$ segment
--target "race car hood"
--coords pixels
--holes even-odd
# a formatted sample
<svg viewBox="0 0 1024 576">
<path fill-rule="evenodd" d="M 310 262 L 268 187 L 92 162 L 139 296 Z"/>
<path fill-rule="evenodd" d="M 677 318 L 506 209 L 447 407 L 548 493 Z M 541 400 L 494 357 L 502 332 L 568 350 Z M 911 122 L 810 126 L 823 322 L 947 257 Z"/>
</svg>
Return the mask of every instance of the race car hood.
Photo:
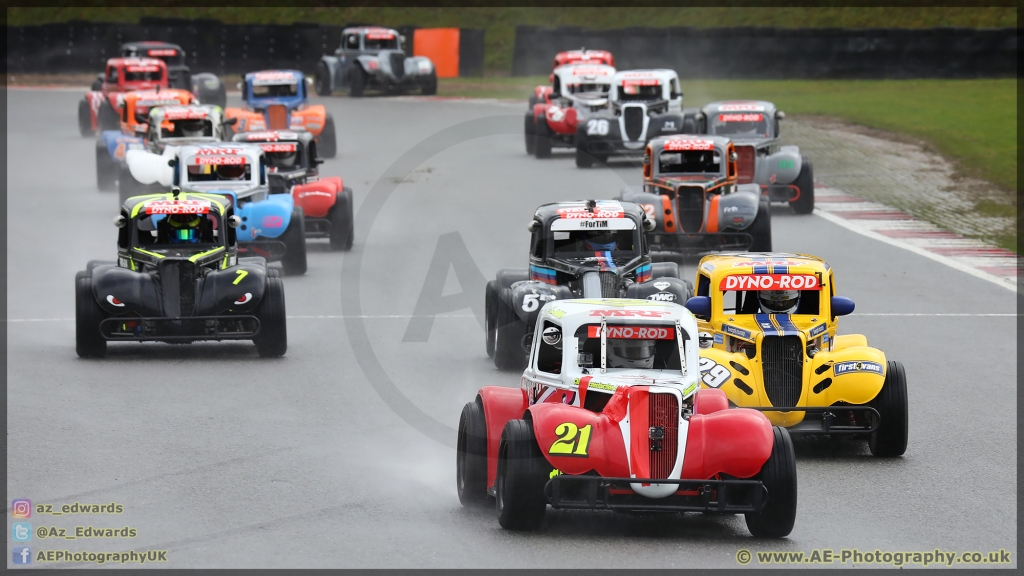
<svg viewBox="0 0 1024 576">
<path fill-rule="evenodd" d="M 678 390 L 686 398 L 697 390 L 697 378 L 691 369 L 691 374 L 684 374 L 679 371 L 640 369 L 620 369 L 610 368 L 605 374 L 600 373 L 600 368 L 589 369 L 592 374 L 580 376 L 574 379 L 579 386 L 583 378 L 589 377 L 588 384 L 589 389 L 600 390 L 610 393 L 621 387 L 645 386 L 673 388 Z M 665 326 L 667 330 L 675 331 L 673 326 Z"/>
</svg>

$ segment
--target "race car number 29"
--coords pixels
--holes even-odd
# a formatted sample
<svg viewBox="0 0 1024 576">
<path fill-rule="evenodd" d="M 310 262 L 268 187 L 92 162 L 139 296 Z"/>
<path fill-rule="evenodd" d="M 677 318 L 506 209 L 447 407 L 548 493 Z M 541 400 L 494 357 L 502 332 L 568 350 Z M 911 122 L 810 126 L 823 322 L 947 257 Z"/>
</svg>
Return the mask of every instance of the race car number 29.
<svg viewBox="0 0 1024 576">
<path fill-rule="evenodd" d="M 708 358 L 700 358 L 699 367 L 702 374 L 702 382 L 712 388 L 718 388 L 728 380 L 731 376 L 731 372 L 724 366 L 720 365 Z"/>
<path fill-rule="evenodd" d="M 607 120 L 603 119 L 592 119 L 587 121 L 587 135 L 595 135 L 604 136 L 608 134 L 609 128 L 609 124 Z"/>
</svg>

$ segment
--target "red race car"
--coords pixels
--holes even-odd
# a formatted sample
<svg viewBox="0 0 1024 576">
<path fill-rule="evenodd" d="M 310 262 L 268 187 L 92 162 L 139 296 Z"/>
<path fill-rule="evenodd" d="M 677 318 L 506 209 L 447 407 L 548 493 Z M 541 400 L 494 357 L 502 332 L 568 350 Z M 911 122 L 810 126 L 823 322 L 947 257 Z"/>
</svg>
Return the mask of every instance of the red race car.
<svg viewBox="0 0 1024 576">
<path fill-rule="evenodd" d="M 548 302 L 541 310 L 534 330 L 529 364 L 522 377 L 520 389 L 485 385 L 463 410 L 458 429 L 457 454 L 457 491 L 464 506 L 486 504 L 493 496 L 500 526 L 507 529 L 530 530 L 540 528 L 548 508 L 599 509 L 635 512 L 701 512 L 745 515 L 747 527 L 755 537 L 785 537 L 794 526 L 797 502 L 797 481 L 794 449 L 787 430 L 772 425 L 764 414 L 750 408 L 731 408 L 722 390 L 701 387 L 703 363 L 699 359 L 697 323 L 689 311 L 675 303 L 620 299 L 585 299 Z"/>
<path fill-rule="evenodd" d="M 603 50 L 591 50 L 582 49 L 559 52 L 554 58 L 551 75 L 549 75 L 549 85 L 540 85 L 536 87 L 528 102 L 528 108 L 532 109 L 535 104 L 541 102 L 550 102 L 550 98 L 554 76 L 553 71 L 560 66 L 571 64 L 600 64 L 615 67 L 614 58 L 611 52 Z"/>
<path fill-rule="evenodd" d="M 162 60 L 151 58 L 112 58 L 107 61 L 106 70 L 99 90 L 90 90 L 79 103 L 78 114 L 79 129 L 82 136 L 93 136 L 96 131 L 113 130 L 120 130 L 120 113 L 123 96 L 126 92 L 139 90 L 168 89 L 168 77 L 167 66 Z"/>
<path fill-rule="evenodd" d="M 540 158 L 549 158 L 553 147 L 575 148 L 575 140 L 577 125 L 593 113 L 609 107 L 609 96 L 616 69 L 610 65 L 577 63 L 560 66 L 554 70 L 551 92 L 546 94 L 543 101 L 537 101 L 526 114 L 524 127 L 526 152 Z"/>
</svg>

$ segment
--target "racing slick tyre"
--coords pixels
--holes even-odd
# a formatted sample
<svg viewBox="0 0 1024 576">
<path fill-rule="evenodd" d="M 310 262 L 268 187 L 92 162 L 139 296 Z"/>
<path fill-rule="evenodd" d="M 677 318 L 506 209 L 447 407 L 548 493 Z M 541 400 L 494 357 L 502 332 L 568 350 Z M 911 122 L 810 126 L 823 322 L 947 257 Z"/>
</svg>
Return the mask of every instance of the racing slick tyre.
<svg viewBox="0 0 1024 576">
<path fill-rule="evenodd" d="M 526 323 L 520 319 L 513 308 L 511 288 L 499 291 L 496 316 L 497 320 L 494 356 L 494 364 L 499 370 L 522 371 L 526 366 L 526 354 L 522 346 L 522 341 L 527 332 Z"/>
<path fill-rule="evenodd" d="M 772 252 L 771 222 L 770 205 L 767 199 L 762 198 L 759 204 L 759 210 L 754 220 L 749 227 L 748 232 L 752 237 L 751 252 Z"/>
<path fill-rule="evenodd" d="M 905 453 L 908 439 L 908 398 L 905 373 L 902 363 L 897 361 L 888 361 L 886 375 L 882 389 L 869 405 L 879 411 L 880 419 L 878 427 L 869 437 L 869 449 L 873 455 L 887 457 L 901 456 Z"/>
<path fill-rule="evenodd" d="M 524 136 L 526 152 L 529 155 L 533 155 L 535 151 L 535 124 L 532 112 L 530 112 L 525 115 L 524 130 Z"/>
<path fill-rule="evenodd" d="M 534 154 L 537 159 L 550 158 L 552 149 L 551 131 L 547 123 L 546 117 L 542 116 L 537 120 L 535 120 L 535 124 L 534 135 L 535 133 Z"/>
<path fill-rule="evenodd" d="M 255 346 L 260 357 L 276 357 L 283 356 L 287 349 L 287 338 L 286 315 L 283 281 L 279 278 L 268 275 L 266 287 L 263 298 L 256 309 L 255 314 L 260 323 L 259 331 L 253 339 Z"/>
<path fill-rule="evenodd" d="M 814 206 L 814 188 L 813 167 L 810 161 L 806 156 L 802 156 L 802 168 L 794 184 L 800 191 L 799 196 L 794 200 L 792 200 L 788 203 L 795 213 L 800 214 L 809 214 L 813 212 Z"/>
<path fill-rule="evenodd" d="M 768 491 L 767 501 L 759 513 L 745 513 L 746 524 L 752 536 L 760 538 L 779 538 L 787 536 L 794 526 L 797 507 L 797 476 L 795 452 L 788 430 L 773 425 L 774 440 L 772 451 L 757 477 Z"/>
<path fill-rule="evenodd" d="M 437 78 L 436 73 L 433 73 L 427 81 L 422 87 L 421 91 L 422 95 L 436 95 L 437 91 L 438 82 Z"/>
<path fill-rule="evenodd" d="M 321 62 L 317 64 L 314 79 L 314 85 L 315 91 L 318 96 L 330 96 L 332 91 L 331 88 L 331 83 L 330 72 L 326 63 Z"/>
<path fill-rule="evenodd" d="M 100 106 L 98 113 L 97 120 L 98 131 L 115 130 L 120 130 L 120 119 L 118 114 L 113 108 L 107 100 L 104 100 Z"/>
<path fill-rule="evenodd" d="M 281 237 L 286 247 L 285 253 L 281 261 L 284 272 L 288 275 L 303 275 L 307 270 L 307 257 L 304 230 L 304 210 L 297 206 L 292 212 L 290 224 Z"/>
<path fill-rule="evenodd" d="M 135 180 L 127 166 L 121 166 L 117 168 L 117 175 L 119 196 L 120 204 L 123 205 L 126 200 L 133 196 L 142 194 L 142 185 Z"/>
<path fill-rule="evenodd" d="M 332 250 L 351 250 L 354 236 L 352 201 L 352 190 L 346 187 L 337 194 L 336 201 L 330 212 L 330 231 L 329 242 Z"/>
<path fill-rule="evenodd" d="M 111 159 L 107 149 L 104 145 L 102 141 L 98 141 L 95 148 L 96 158 L 96 181 L 97 189 L 101 191 L 113 191 L 116 185 L 117 171 L 117 167 L 113 159 Z"/>
<path fill-rule="evenodd" d="M 464 507 L 481 507 L 489 503 L 490 498 L 487 492 L 487 436 L 484 412 L 479 397 L 464 406 L 459 424 L 457 446 L 457 490 L 460 501 Z"/>
<path fill-rule="evenodd" d="M 505 425 L 499 446 L 496 494 L 496 506 L 499 524 L 505 529 L 516 530 L 537 530 L 543 522 L 546 511 L 547 503 L 544 493 L 544 487 L 550 466 L 545 459 L 535 438 L 531 422 L 524 420 L 511 420 Z"/>
<path fill-rule="evenodd" d="M 485 290 L 485 346 L 488 357 L 493 357 L 495 352 L 498 288 L 497 282 L 493 280 L 487 283 Z"/>
<path fill-rule="evenodd" d="M 318 150 L 323 158 L 335 158 L 337 153 L 337 144 L 336 131 L 333 116 L 328 113 L 325 119 L 325 123 L 323 129 L 317 138 Z"/>
<path fill-rule="evenodd" d="M 94 131 L 91 124 L 91 114 L 89 102 L 86 98 L 79 101 L 78 110 L 78 123 L 80 135 L 84 137 L 94 136 Z"/>
<path fill-rule="evenodd" d="M 349 68 L 349 97 L 362 97 L 364 93 L 367 78 L 364 70 L 357 65 L 354 65 Z"/>
<path fill-rule="evenodd" d="M 82 358 L 101 357 L 105 356 L 107 343 L 100 332 L 100 323 L 106 316 L 94 297 L 91 274 L 83 275 L 80 271 L 76 276 L 76 354 Z"/>
<path fill-rule="evenodd" d="M 575 163 L 578 168 L 591 168 L 595 163 L 595 158 L 580 147 L 577 147 L 575 151 Z"/>
</svg>

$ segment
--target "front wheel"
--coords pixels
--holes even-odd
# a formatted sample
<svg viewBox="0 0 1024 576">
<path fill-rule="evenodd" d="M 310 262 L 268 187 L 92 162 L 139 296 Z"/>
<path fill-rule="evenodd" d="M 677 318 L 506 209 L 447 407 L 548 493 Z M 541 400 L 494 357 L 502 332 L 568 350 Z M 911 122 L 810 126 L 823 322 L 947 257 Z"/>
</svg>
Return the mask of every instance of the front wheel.
<svg viewBox="0 0 1024 576">
<path fill-rule="evenodd" d="M 813 169 L 811 162 L 804 156 L 802 159 L 802 165 L 801 170 L 794 184 L 800 191 L 799 196 L 794 200 L 790 200 L 789 204 L 795 213 L 800 214 L 809 214 L 813 212 L 815 200 Z"/>
<path fill-rule="evenodd" d="M 284 256 L 281 262 L 286 275 L 301 275 L 307 271 L 307 258 L 304 231 L 304 213 L 301 207 L 297 207 L 293 210 L 289 226 L 281 237 L 286 247 Z"/>
<path fill-rule="evenodd" d="M 337 153 L 337 146 L 335 124 L 331 114 L 327 114 L 325 120 L 324 126 L 320 134 L 317 138 L 318 149 L 323 158 L 335 158 Z"/>
<path fill-rule="evenodd" d="M 767 502 L 759 512 L 745 514 L 746 525 L 753 536 L 760 538 L 780 538 L 789 535 L 795 523 L 797 504 L 797 477 L 795 451 L 788 431 L 780 427 L 773 427 L 773 449 L 768 459 L 764 464 L 758 477 L 767 490 Z"/>
<path fill-rule="evenodd" d="M 552 149 L 552 134 L 550 128 L 547 123 L 546 117 L 542 115 L 535 120 L 535 132 L 534 154 L 536 158 L 541 159 L 551 157 Z"/>
<path fill-rule="evenodd" d="M 873 455 L 885 457 L 901 456 L 905 453 L 908 440 L 908 398 L 905 371 L 901 362 L 889 360 L 882 389 L 870 405 L 879 412 L 880 420 L 878 427 L 869 437 L 869 449 Z"/>
<path fill-rule="evenodd" d="M 748 232 L 752 237 L 751 252 L 772 252 L 771 220 L 770 205 L 766 199 L 762 199 L 759 203 L 759 210 L 754 220 L 750 226 Z"/>
<path fill-rule="evenodd" d="M 352 217 L 352 191 L 347 187 L 337 193 L 336 201 L 330 212 L 330 231 L 329 242 L 332 250 L 351 250 L 354 236 L 354 229 Z"/>
<path fill-rule="evenodd" d="M 105 313 L 96 301 L 94 294 L 91 275 L 78 273 L 76 277 L 76 352 L 79 357 L 86 358 L 105 356 L 107 344 L 100 331 L 100 324 L 105 317 Z"/>
<path fill-rule="evenodd" d="M 93 136 L 95 132 L 92 127 L 91 110 L 88 98 L 84 98 L 79 101 L 78 110 L 78 124 L 81 136 L 86 137 Z"/>
<path fill-rule="evenodd" d="M 120 118 L 118 113 L 105 98 L 98 111 L 97 125 L 100 132 L 108 130 L 120 130 Z"/>
<path fill-rule="evenodd" d="M 537 443 L 532 427 L 532 422 L 524 420 L 510 420 L 504 428 L 499 447 L 496 495 L 496 505 L 499 523 L 502 528 L 513 530 L 536 530 L 542 525 L 546 511 L 547 503 L 543 490 L 547 477 L 546 470 L 550 469 Z"/>
<path fill-rule="evenodd" d="M 499 370 L 522 371 L 526 366 L 526 353 L 523 348 L 522 341 L 527 332 L 527 324 L 520 319 L 513 308 L 511 289 L 503 289 L 498 293 L 497 312 L 497 319 L 494 358 L 494 364 Z"/>
<path fill-rule="evenodd" d="M 364 93 L 367 78 L 366 77 L 366 73 L 357 65 L 352 65 L 349 70 L 349 97 L 362 97 Z"/>
<path fill-rule="evenodd" d="M 268 275 L 263 298 L 258 307 L 255 314 L 260 324 L 259 331 L 253 340 L 260 357 L 276 357 L 283 356 L 287 349 L 287 334 L 285 301 L 283 283 L 280 278 Z"/>
<path fill-rule="evenodd" d="M 427 82 L 422 86 L 422 95 L 436 95 L 437 91 L 438 84 L 438 80 L 435 73 L 431 75 Z"/>
<path fill-rule="evenodd" d="M 102 141 L 98 141 L 95 148 L 96 162 L 96 181 L 97 189 L 101 191 L 113 191 L 116 185 L 117 168 L 106 147 Z"/>
<path fill-rule="evenodd" d="M 535 124 L 532 112 L 525 115 L 524 130 L 524 136 L 526 152 L 529 155 L 533 155 L 535 150 Z"/>
<path fill-rule="evenodd" d="M 480 507 L 488 503 L 489 499 L 487 492 L 487 433 L 483 408 L 479 398 L 464 405 L 459 424 L 457 446 L 457 490 L 461 504 L 466 507 Z"/>
<path fill-rule="evenodd" d="M 332 91 L 330 72 L 326 63 L 321 61 L 316 67 L 314 85 L 316 94 L 320 96 L 329 96 Z"/>
</svg>

